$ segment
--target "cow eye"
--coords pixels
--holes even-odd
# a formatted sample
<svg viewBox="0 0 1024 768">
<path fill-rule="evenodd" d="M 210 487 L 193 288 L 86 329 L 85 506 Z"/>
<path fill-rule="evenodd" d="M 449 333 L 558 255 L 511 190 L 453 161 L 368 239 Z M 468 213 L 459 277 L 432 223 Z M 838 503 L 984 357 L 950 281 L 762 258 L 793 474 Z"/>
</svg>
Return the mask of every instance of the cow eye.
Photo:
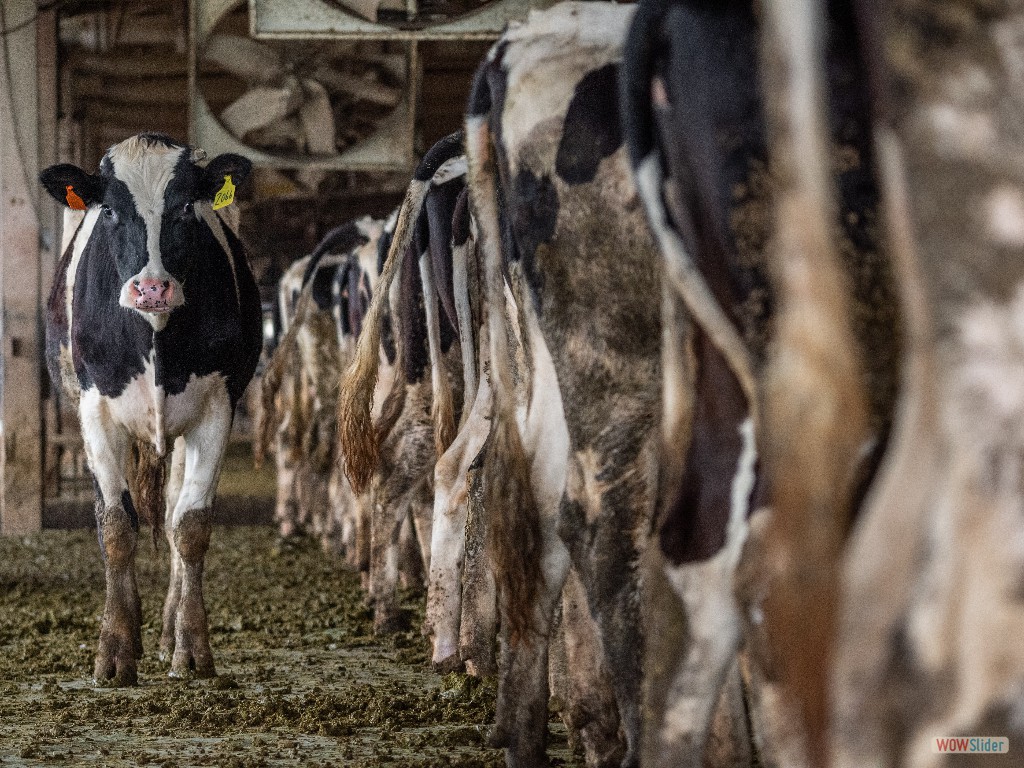
<svg viewBox="0 0 1024 768">
<path fill-rule="evenodd" d="M 108 205 L 105 204 L 101 206 L 102 213 L 108 218 L 114 218 L 114 212 L 112 208 Z"/>
<path fill-rule="evenodd" d="M 192 214 L 194 210 L 194 205 L 192 201 L 185 203 L 183 210 L 185 214 Z"/>
</svg>

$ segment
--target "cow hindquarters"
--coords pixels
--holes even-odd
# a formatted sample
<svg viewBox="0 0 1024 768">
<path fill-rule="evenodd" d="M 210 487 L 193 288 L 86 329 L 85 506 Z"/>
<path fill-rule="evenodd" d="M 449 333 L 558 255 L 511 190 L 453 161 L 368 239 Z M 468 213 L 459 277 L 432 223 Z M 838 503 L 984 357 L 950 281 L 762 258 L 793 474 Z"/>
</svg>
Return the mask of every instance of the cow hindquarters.
<svg viewBox="0 0 1024 768">
<path fill-rule="evenodd" d="M 170 673 L 171 677 L 211 677 L 216 674 L 209 642 L 208 623 L 202 590 L 203 568 L 212 530 L 212 503 L 231 426 L 232 409 L 227 392 L 222 390 L 209 398 L 204 416 L 195 426 L 184 434 L 184 468 L 181 487 L 171 520 L 173 554 L 179 570 L 180 594 L 174 620 L 174 645 Z"/>
<path fill-rule="evenodd" d="M 135 554 L 138 536 L 138 519 L 124 476 L 129 444 L 128 436 L 107 418 L 96 389 L 83 393 L 79 409 L 89 466 L 94 476 L 97 494 L 96 505 L 97 528 L 105 570 L 106 596 L 94 672 L 96 682 L 108 681 L 114 685 L 134 685 L 137 681 L 137 660 L 141 655 L 141 606 L 135 574 Z"/>
</svg>

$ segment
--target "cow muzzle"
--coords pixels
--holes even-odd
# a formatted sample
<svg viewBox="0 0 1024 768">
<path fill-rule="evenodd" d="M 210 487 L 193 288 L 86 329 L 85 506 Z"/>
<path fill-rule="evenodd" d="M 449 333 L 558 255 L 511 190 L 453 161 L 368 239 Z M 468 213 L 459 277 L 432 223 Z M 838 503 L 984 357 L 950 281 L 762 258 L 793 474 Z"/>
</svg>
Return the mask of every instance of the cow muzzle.
<svg viewBox="0 0 1024 768">
<path fill-rule="evenodd" d="M 181 290 L 179 285 L 173 279 L 145 278 L 135 278 L 128 282 L 128 297 L 132 307 L 141 312 L 160 314 L 168 313 L 182 303 Z"/>
</svg>

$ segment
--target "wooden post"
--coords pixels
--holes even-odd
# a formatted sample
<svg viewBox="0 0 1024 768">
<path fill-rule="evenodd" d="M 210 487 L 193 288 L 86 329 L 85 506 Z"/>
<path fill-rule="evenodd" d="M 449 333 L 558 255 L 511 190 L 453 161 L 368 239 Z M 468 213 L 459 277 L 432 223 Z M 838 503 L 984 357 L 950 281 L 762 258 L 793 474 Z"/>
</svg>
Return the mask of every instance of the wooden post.
<svg viewBox="0 0 1024 768">
<path fill-rule="evenodd" d="M 0 288 L 2 344 L 0 351 L 0 463 L 0 533 L 7 535 L 27 533 L 41 529 L 42 509 L 42 444 L 40 386 L 42 351 L 40 323 L 40 229 L 36 208 L 39 199 L 35 177 L 38 171 L 37 88 L 35 23 L 0 38 Z M 5 11 L 0 18 L 9 30 L 33 17 L 36 9 L 33 0 L 5 1 Z"/>
</svg>

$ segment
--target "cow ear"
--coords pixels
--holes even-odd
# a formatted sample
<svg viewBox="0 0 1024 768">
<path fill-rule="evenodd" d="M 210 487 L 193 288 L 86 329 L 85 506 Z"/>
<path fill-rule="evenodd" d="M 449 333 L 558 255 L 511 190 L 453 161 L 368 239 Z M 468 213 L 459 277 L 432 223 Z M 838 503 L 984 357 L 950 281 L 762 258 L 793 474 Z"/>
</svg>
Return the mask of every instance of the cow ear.
<svg viewBox="0 0 1024 768">
<path fill-rule="evenodd" d="M 51 196 L 64 205 L 77 210 L 83 210 L 94 204 L 101 202 L 106 188 L 106 181 L 102 176 L 89 174 L 73 164 L 59 164 L 49 167 L 40 173 L 40 181 Z"/>
<path fill-rule="evenodd" d="M 232 184 L 237 187 L 243 183 L 253 169 L 251 161 L 240 155 L 232 153 L 225 153 L 214 158 L 203 170 L 200 199 L 213 200 L 217 193 L 225 184 L 225 176 L 230 176 Z"/>
</svg>

